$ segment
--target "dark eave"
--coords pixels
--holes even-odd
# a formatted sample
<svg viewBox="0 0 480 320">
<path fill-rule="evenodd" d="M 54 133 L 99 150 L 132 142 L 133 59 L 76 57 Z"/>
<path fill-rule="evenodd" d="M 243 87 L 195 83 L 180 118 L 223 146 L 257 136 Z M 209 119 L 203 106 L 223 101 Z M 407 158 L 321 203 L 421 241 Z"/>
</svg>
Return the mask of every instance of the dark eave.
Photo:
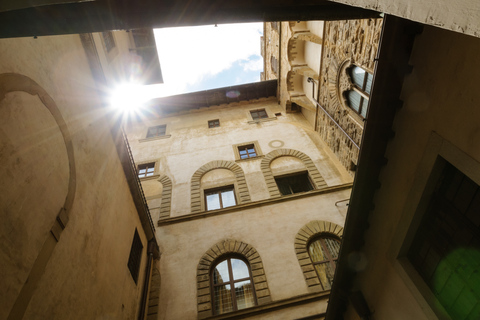
<svg viewBox="0 0 480 320">
<path fill-rule="evenodd" d="M 348 300 L 356 274 L 349 266 L 348 261 L 351 254 L 361 251 L 365 243 L 364 236 L 366 231 L 369 227 L 369 213 L 374 210 L 374 195 L 376 191 L 380 187 L 379 176 L 381 168 L 386 164 L 385 151 L 389 140 L 393 138 L 392 126 L 396 110 L 402 106 L 402 102 L 399 98 L 405 74 L 411 70 L 408 64 L 409 58 L 415 35 L 422 29 L 419 24 L 390 15 L 385 16 L 381 40 L 374 73 L 374 84 L 371 95 L 366 124 L 363 135 L 356 176 L 354 182 L 344 230 L 344 234 L 338 263 L 327 311 L 326 320 L 342 319 L 347 306 Z"/>
<path fill-rule="evenodd" d="M 355 19 L 378 17 L 378 12 L 345 5 L 325 0 L 222 0 L 141 0 L 97 0 L 43 5 L 27 8 L 21 8 L 12 1 L 12 5 L 2 4 L 0 15 L 0 38 L 65 34 L 91 33 L 107 30 L 125 30 L 143 28 L 156 28 L 227 23 L 236 23 L 260 21 L 332 20 Z M 43 0 L 47 4 L 55 1 Z"/>
<path fill-rule="evenodd" d="M 212 106 L 259 99 L 261 98 L 276 97 L 277 93 L 277 79 L 221 88 L 184 94 L 155 99 L 150 101 L 147 109 L 156 114 L 168 114 L 193 110 Z"/>
</svg>

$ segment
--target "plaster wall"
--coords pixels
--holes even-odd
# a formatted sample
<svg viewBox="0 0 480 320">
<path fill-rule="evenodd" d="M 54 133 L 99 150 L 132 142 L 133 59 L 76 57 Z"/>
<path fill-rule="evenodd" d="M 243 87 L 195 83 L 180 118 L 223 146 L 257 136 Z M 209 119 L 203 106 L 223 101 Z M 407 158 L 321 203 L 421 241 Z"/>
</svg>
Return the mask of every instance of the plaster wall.
<svg viewBox="0 0 480 320">
<path fill-rule="evenodd" d="M 157 234 L 161 242 L 162 257 L 160 261 L 160 267 L 162 274 L 162 284 L 160 295 L 159 319 L 196 319 L 197 315 L 197 266 L 204 253 L 222 239 L 233 239 L 242 241 L 254 247 L 261 257 L 272 299 L 276 301 L 309 293 L 294 247 L 295 236 L 304 225 L 313 220 L 324 220 L 343 226 L 346 210 L 345 206 L 336 206 L 334 202 L 349 198 L 350 189 L 326 194 L 302 198 L 284 202 L 267 204 L 247 209 L 241 209 L 226 214 L 213 216 L 203 219 L 182 222 L 158 227 Z M 287 311 L 283 310 L 275 314 L 279 318 L 286 319 L 288 314 L 296 313 L 296 319 L 312 313 L 310 306 L 304 310 L 300 308 Z M 313 309 L 316 313 L 325 312 L 326 304 L 318 303 Z M 255 317 L 251 319 L 272 319 L 276 316 L 264 315 Z"/>
<path fill-rule="evenodd" d="M 0 319 L 6 319 L 16 301 L 25 312 L 24 319 L 107 319 L 132 318 L 136 316 L 146 258 L 145 249 L 147 244 L 109 129 L 111 115 L 107 115 L 101 105 L 79 35 L 9 39 L 0 39 L 0 79 L 7 73 L 17 75 L 17 89 L 0 97 L 1 126 L 0 137 L 2 167 L 0 188 L 1 192 L 0 267 L 4 287 L 0 295 Z M 135 228 L 138 229 L 144 248 L 143 258 L 140 268 L 139 285 L 135 285 L 127 267 L 128 258 Z M 66 209 L 67 221 L 57 243 L 50 232 L 62 207 Z M 62 135 L 58 119 L 63 119 L 69 134 Z M 0 82 L 0 92 L 14 82 Z M 53 243 L 52 255 L 41 251 Z M 47 110 L 46 104 L 55 105 L 57 113 Z M 37 87 L 47 93 L 30 94 Z M 37 265 L 45 260 L 44 270 Z M 32 288 L 30 284 L 38 279 L 37 285 Z"/>
<path fill-rule="evenodd" d="M 413 72 L 405 78 L 402 94 L 405 106 L 398 111 L 394 123 L 395 137 L 389 144 L 386 155 L 389 161 L 381 174 L 380 181 L 382 186 L 375 197 L 375 211 L 370 216 L 371 227 L 366 234 L 365 254 L 368 264 L 364 272 L 360 273 L 358 285 L 363 292 L 371 310 L 375 310 L 375 319 L 429 319 L 436 318 L 432 305 L 428 304 L 420 289 L 421 284 L 405 274 L 399 266 L 397 255 L 413 217 L 420 197 L 424 189 L 424 185 L 418 185 L 417 181 L 428 178 L 432 166 L 422 166 L 422 159 L 433 151 L 429 141 L 434 132 L 465 155 L 456 159 L 462 162 L 465 156 L 473 159 L 472 171 L 478 177 L 480 158 L 479 144 L 480 138 L 480 112 L 478 106 L 480 102 L 480 95 L 478 88 L 480 69 L 480 61 L 477 53 L 480 48 L 480 39 L 432 27 L 425 27 L 423 33 L 416 37 L 411 57 Z"/>
<path fill-rule="evenodd" d="M 133 124 L 126 129 L 136 163 L 157 161 L 160 173 L 169 176 L 173 183 L 171 217 L 179 216 L 191 213 L 190 200 L 190 188 L 192 176 L 201 167 L 213 160 L 225 160 L 235 162 L 243 169 L 252 202 L 271 198 L 260 166 L 262 157 L 245 160 L 236 160 L 234 145 L 256 141 L 263 156 L 274 150 L 281 148 L 298 150 L 308 155 L 312 160 L 329 186 L 351 182 L 351 178 L 337 161 L 332 157 L 328 149 L 310 127 L 302 114 L 285 114 L 274 98 L 265 100 L 248 103 L 231 104 L 227 106 L 213 107 L 202 111 L 150 120 L 145 123 Z M 147 127 L 167 123 L 168 138 L 141 141 L 145 138 Z M 261 108 L 266 108 L 269 117 L 268 121 L 252 122 L 248 111 Z M 207 121 L 220 118 L 220 127 L 208 129 Z M 151 182 L 142 184 L 148 195 Z M 274 113 L 282 113 L 275 118 Z"/>
</svg>

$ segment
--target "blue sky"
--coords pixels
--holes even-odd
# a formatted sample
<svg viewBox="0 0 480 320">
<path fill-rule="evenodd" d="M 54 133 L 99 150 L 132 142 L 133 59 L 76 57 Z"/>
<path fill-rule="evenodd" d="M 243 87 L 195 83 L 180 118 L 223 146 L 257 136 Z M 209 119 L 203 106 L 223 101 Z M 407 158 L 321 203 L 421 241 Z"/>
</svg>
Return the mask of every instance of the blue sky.
<svg viewBox="0 0 480 320">
<path fill-rule="evenodd" d="M 127 84 L 119 87 L 112 96 L 112 105 L 133 107 L 154 98 L 236 85 L 260 81 L 260 74 L 263 70 L 263 59 L 260 52 L 261 42 L 260 38 L 263 32 L 263 23 L 238 24 L 212 25 L 194 27 L 185 27 L 154 29 L 155 39 L 163 76 L 164 84 L 145 86 Z"/>
</svg>

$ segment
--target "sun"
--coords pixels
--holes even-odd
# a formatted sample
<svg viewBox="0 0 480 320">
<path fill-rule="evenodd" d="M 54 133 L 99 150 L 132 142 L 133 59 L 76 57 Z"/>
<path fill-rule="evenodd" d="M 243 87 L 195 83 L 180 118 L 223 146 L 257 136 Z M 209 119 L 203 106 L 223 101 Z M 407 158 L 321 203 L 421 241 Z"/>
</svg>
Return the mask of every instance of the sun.
<svg viewBox="0 0 480 320">
<path fill-rule="evenodd" d="M 138 110 L 149 99 L 144 93 L 143 85 L 127 83 L 129 84 L 121 84 L 116 87 L 112 92 L 110 98 L 110 107 L 116 110 L 126 113 L 130 113 Z"/>
</svg>

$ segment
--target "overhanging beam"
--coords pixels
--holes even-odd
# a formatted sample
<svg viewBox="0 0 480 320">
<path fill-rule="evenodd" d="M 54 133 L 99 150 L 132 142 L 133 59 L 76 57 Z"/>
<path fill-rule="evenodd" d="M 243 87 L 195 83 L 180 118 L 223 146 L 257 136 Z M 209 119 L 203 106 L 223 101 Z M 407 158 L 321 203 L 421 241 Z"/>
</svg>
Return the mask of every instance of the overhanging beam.
<svg viewBox="0 0 480 320">
<path fill-rule="evenodd" d="M 329 20 L 356 19 L 378 17 L 378 12 L 362 9 L 324 0 L 215 0 L 99 0 L 95 1 L 57 4 L 0 12 L 0 38 L 85 33 L 109 30 L 124 30 L 142 28 L 156 28 L 227 23 L 236 23 L 262 21 Z"/>
</svg>

